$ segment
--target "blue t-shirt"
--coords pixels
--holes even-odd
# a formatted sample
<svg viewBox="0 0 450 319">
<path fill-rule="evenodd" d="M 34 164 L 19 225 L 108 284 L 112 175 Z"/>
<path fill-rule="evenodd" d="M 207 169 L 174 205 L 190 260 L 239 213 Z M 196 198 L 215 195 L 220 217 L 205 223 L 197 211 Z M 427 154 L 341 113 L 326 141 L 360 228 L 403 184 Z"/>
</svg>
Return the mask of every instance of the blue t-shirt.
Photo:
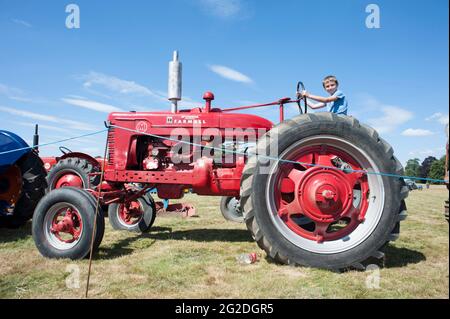
<svg viewBox="0 0 450 319">
<path fill-rule="evenodd" d="M 330 103 L 330 105 L 328 111 L 334 113 L 347 115 L 348 105 L 347 100 L 345 97 L 344 92 L 338 90 L 331 96 L 339 98 L 335 101 Z"/>
</svg>

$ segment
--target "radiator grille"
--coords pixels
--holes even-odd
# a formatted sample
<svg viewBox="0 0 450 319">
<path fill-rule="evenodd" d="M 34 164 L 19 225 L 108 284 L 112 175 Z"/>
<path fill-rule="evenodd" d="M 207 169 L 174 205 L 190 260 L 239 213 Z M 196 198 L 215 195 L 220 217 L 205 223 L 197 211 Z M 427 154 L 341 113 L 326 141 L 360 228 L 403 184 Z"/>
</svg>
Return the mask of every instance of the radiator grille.
<svg viewBox="0 0 450 319">
<path fill-rule="evenodd" d="M 115 143 L 115 128 L 110 128 L 108 134 L 108 163 L 109 165 L 113 165 L 114 163 Z"/>
</svg>

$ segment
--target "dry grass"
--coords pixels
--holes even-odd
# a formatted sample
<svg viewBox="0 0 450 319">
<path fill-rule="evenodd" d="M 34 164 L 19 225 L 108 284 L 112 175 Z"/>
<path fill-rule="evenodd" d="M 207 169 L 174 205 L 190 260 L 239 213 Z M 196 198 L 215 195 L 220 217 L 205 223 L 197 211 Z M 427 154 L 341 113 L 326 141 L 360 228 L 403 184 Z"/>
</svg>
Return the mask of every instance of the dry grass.
<svg viewBox="0 0 450 319">
<path fill-rule="evenodd" d="M 380 271 L 380 288 L 368 289 L 365 282 L 372 271 L 361 272 L 352 271 L 341 274 L 309 268 L 282 266 L 270 262 L 252 240 L 244 225 L 228 222 L 223 219 L 218 209 L 220 198 L 188 195 L 184 199 L 196 205 L 199 217 L 186 219 L 172 216 L 158 218 L 151 232 L 141 235 L 131 233 L 114 231 L 107 225 L 105 238 L 93 262 L 90 297 L 97 298 L 449 298 L 449 227 L 443 216 L 443 201 L 449 195 L 444 187 L 432 186 L 429 190 L 413 191 L 408 199 L 409 218 L 402 224 L 401 239 L 388 247 L 386 265 Z M 83 298 L 89 261 L 51 260 L 42 258 L 34 246 L 29 225 L 16 231 L 0 229 L 0 298 Z M 256 264 L 241 266 L 234 259 L 240 252 L 260 252 L 260 260 Z M 70 270 L 74 265 L 80 268 L 80 288 L 67 288 L 66 281 L 75 278 Z"/>
</svg>

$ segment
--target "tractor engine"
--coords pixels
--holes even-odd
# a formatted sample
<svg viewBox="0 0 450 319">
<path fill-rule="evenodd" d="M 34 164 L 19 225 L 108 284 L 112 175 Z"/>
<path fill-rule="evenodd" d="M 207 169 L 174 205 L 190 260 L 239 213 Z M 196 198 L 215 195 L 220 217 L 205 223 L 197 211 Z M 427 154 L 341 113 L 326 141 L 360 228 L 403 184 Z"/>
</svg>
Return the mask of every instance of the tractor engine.
<svg viewBox="0 0 450 319">
<path fill-rule="evenodd" d="M 144 153 L 144 158 L 142 161 L 142 170 L 163 170 L 169 168 L 171 164 L 171 160 L 168 154 L 170 151 L 170 147 L 160 142 L 155 141 L 154 143 L 150 142 L 145 144 L 146 150 Z"/>
</svg>

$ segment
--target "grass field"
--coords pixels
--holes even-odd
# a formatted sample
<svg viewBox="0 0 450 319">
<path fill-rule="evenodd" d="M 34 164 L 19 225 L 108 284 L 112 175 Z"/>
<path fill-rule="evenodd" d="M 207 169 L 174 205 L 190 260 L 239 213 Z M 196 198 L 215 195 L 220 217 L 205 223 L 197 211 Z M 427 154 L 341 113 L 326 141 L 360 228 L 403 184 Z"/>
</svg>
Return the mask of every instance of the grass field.
<svg viewBox="0 0 450 319">
<path fill-rule="evenodd" d="M 449 226 L 443 215 L 443 200 L 448 197 L 448 191 L 442 186 L 433 186 L 428 190 L 412 192 L 407 200 L 409 215 L 407 220 L 403 222 L 400 239 L 387 247 L 385 266 L 379 270 L 357 271 L 338 273 L 301 267 L 280 266 L 265 258 L 265 253 L 259 250 L 244 225 L 225 221 L 218 210 L 220 198 L 189 195 L 183 199 L 196 205 L 199 217 L 185 219 L 174 216 L 157 218 L 153 229 L 148 233 L 141 235 L 125 232 L 113 231 L 108 222 L 104 240 L 93 262 L 89 296 L 93 298 L 449 298 Z M 84 298 L 88 266 L 88 260 L 77 261 L 44 259 L 38 252 L 31 237 L 31 222 L 25 227 L 18 230 L 0 229 L 0 298 Z M 236 262 L 235 256 L 248 252 L 258 252 L 260 257 L 257 263 L 249 265 L 241 265 Z M 379 284 L 372 280 L 379 273 Z M 367 286 L 366 281 L 372 282 L 372 289 Z"/>
</svg>

